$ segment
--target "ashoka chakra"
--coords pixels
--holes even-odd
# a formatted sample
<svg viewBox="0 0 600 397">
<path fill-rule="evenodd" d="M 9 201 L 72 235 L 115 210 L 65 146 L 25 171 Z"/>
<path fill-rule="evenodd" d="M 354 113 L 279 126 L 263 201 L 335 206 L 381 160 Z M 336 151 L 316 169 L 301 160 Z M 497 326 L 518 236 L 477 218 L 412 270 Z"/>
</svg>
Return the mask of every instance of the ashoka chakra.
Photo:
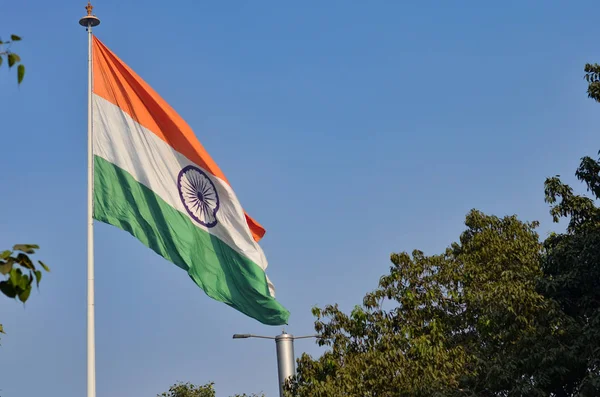
<svg viewBox="0 0 600 397">
<path fill-rule="evenodd" d="M 180 198 L 189 215 L 197 222 L 206 227 L 214 227 L 217 223 L 216 214 L 219 208 L 219 198 L 214 184 L 207 174 L 197 167 L 189 165 L 182 169 L 178 176 L 177 182 Z"/>
</svg>

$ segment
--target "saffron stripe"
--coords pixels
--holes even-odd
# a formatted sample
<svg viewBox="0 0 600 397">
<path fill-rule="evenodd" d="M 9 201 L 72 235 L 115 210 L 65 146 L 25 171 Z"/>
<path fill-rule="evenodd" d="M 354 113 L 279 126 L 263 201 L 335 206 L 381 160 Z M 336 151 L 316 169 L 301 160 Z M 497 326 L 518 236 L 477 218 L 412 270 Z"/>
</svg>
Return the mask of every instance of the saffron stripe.
<svg viewBox="0 0 600 397">
<path fill-rule="evenodd" d="M 120 108 L 137 122 L 184 156 L 210 173 L 229 184 L 223 173 L 199 141 L 190 127 L 167 102 L 162 99 L 158 94 L 129 67 L 104 45 L 95 35 L 93 41 L 93 67 L 94 73 L 93 92 Z M 244 212 L 245 217 L 254 239 L 258 241 L 264 236 L 265 230 L 259 223 Z"/>
</svg>

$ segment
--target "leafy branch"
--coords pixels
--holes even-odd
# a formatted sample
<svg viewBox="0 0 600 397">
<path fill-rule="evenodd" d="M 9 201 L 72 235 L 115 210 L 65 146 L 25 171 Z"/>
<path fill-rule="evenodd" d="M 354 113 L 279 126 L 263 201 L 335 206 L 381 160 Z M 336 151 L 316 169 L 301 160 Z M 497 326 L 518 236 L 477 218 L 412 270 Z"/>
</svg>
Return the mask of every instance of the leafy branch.
<svg viewBox="0 0 600 397">
<path fill-rule="evenodd" d="M 36 264 L 30 259 L 29 255 L 35 254 L 35 250 L 40 247 L 32 244 L 19 244 L 14 246 L 12 250 L 7 250 L 0 253 L 0 274 L 9 277 L 0 282 L 0 292 L 10 298 L 16 299 L 24 303 L 26 302 L 30 295 L 34 281 L 39 289 L 39 284 L 42 278 L 42 269 L 49 273 L 49 267 L 41 261 L 38 261 L 40 268 L 36 267 Z M 0 333 L 4 333 L 2 325 L 0 323 Z"/>
<path fill-rule="evenodd" d="M 21 41 L 21 37 L 13 34 L 11 36 L 11 40 L 7 41 L 0 40 L 0 66 L 2 66 L 5 58 L 7 62 L 10 70 L 13 66 L 17 66 L 17 74 L 18 84 L 22 83 L 25 73 L 25 66 L 21 63 L 21 59 L 19 55 L 12 51 L 11 48 L 13 42 Z"/>
</svg>

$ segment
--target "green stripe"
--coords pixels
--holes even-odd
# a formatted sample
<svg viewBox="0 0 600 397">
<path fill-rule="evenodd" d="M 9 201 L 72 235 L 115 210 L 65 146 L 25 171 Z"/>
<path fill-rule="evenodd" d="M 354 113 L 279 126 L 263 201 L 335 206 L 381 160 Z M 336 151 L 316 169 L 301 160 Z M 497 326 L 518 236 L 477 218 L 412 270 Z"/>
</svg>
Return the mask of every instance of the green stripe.
<svg viewBox="0 0 600 397">
<path fill-rule="evenodd" d="M 96 156 L 94 160 L 94 219 L 113 225 L 127 231 L 157 253 L 186 271 L 194 281 L 212 298 L 230 305 L 241 312 L 267 325 L 280 325 L 287 324 L 289 313 L 280 303 L 270 296 L 264 271 L 257 265 L 231 248 L 215 236 L 195 226 L 187 215 L 183 214 L 172 207 L 148 188 L 135 180 L 128 172 L 101 158 Z"/>
</svg>

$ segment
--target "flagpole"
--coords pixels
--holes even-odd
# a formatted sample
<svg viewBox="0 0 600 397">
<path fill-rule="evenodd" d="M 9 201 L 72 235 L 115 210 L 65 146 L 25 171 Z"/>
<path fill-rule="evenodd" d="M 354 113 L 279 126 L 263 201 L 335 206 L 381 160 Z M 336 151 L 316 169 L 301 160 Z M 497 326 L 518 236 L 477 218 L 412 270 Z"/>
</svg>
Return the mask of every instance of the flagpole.
<svg viewBox="0 0 600 397">
<path fill-rule="evenodd" d="M 92 6 L 89 1 L 86 7 L 87 15 L 80 19 L 79 24 L 86 27 L 88 35 L 88 121 L 87 125 L 88 129 L 88 153 L 87 176 L 88 180 L 87 189 L 88 206 L 87 211 L 87 245 L 88 249 L 87 258 L 87 270 L 88 274 L 87 287 L 87 393 L 87 397 L 96 397 L 95 366 L 95 323 L 94 300 L 94 261 L 93 204 L 93 182 L 92 119 L 92 80 L 93 76 L 92 63 L 92 28 L 99 25 L 100 21 L 96 16 L 92 15 Z"/>
</svg>

